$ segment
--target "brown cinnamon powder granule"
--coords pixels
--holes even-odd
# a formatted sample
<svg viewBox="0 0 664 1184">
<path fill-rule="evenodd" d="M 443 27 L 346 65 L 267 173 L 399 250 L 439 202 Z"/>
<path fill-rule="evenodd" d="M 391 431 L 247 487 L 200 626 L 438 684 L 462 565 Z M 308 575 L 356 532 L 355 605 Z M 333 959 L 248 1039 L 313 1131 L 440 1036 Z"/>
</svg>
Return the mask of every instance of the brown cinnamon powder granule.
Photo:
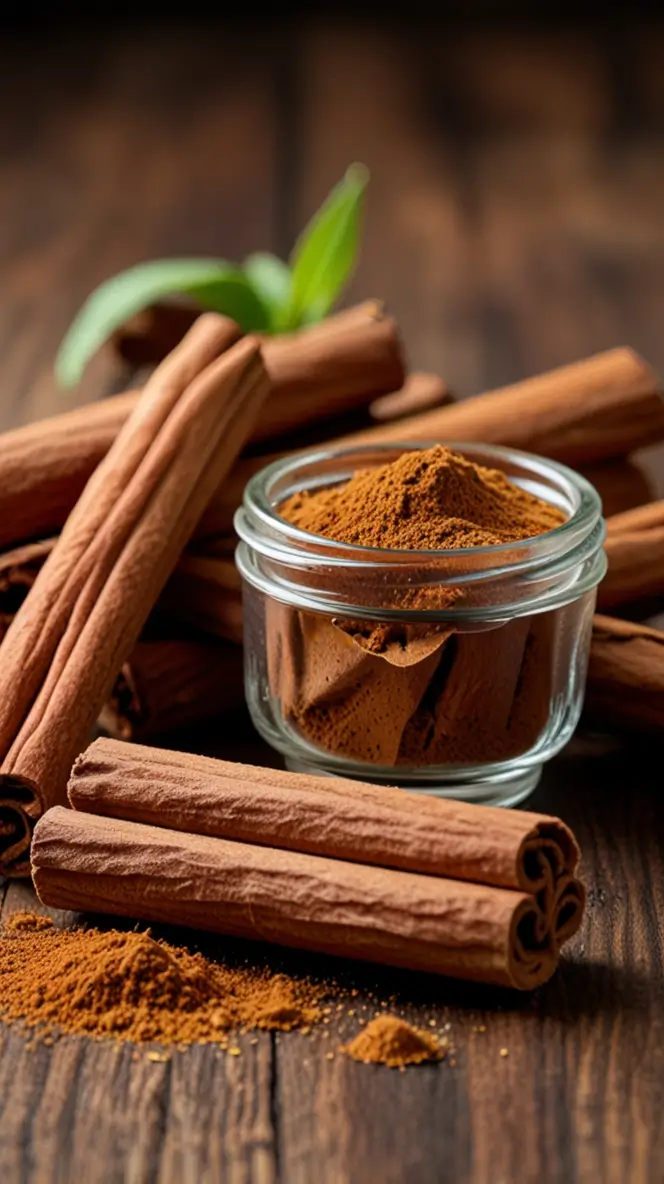
<svg viewBox="0 0 664 1184">
<path fill-rule="evenodd" d="M 381 1015 L 367 1024 L 350 1043 L 341 1049 L 354 1060 L 366 1063 L 379 1063 L 394 1067 L 398 1067 L 430 1061 L 438 1061 L 444 1059 L 446 1049 L 434 1034 L 414 1027 L 402 1019 L 389 1015 Z"/>
<path fill-rule="evenodd" d="M 6 1021 L 20 1020 L 29 1026 L 136 1042 L 226 1044 L 230 1029 L 290 1029 L 307 1027 L 320 1018 L 319 1004 L 325 992 L 321 986 L 258 968 L 225 966 L 151 937 L 150 933 L 74 929 L 58 930 L 45 918 L 24 914 L 10 919 L 0 934 L 0 1013 Z"/>
<path fill-rule="evenodd" d="M 296 493 L 280 507 L 280 514 L 293 525 L 320 536 L 355 545 L 402 549 L 450 549 L 501 544 L 536 536 L 560 525 L 566 518 L 559 509 L 512 484 L 502 472 L 477 465 L 453 451 L 438 444 L 430 449 L 407 452 L 393 462 L 377 468 L 357 472 L 345 486 Z"/>
</svg>

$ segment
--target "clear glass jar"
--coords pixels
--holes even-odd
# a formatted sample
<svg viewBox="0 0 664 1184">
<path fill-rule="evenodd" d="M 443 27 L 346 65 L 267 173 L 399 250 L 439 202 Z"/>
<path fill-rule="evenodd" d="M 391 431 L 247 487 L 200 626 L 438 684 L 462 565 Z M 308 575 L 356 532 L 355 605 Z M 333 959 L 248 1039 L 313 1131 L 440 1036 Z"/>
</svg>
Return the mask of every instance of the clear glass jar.
<svg viewBox="0 0 664 1184">
<path fill-rule="evenodd" d="M 566 745 L 581 711 L 597 585 L 606 571 L 600 498 L 588 481 L 562 465 L 521 452 L 481 444 L 452 445 L 473 462 L 503 471 L 513 482 L 563 509 L 567 521 L 545 534 L 517 543 L 444 551 L 391 550 L 350 545 L 305 533 L 279 517 L 278 508 L 292 493 L 346 482 L 356 471 L 384 465 L 405 452 L 431 446 L 412 443 L 300 454 L 269 465 L 250 480 L 234 523 L 241 540 L 235 557 L 243 579 L 245 686 L 248 704 L 256 728 L 294 770 L 348 776 L 486 804 L 514 805 L 534 790 L 545 762 Z"/>
</svg>

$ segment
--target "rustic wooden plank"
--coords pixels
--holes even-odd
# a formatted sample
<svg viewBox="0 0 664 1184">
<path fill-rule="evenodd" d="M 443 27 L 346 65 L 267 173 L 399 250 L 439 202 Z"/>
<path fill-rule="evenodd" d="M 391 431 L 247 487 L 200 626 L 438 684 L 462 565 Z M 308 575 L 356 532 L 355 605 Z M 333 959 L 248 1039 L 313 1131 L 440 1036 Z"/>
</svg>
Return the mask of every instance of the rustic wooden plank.
<svg viewBox="0 0 664 1184">
<path fill-rule="evenodd" d="M 650 136 L 643 136 L 643 110 L 625 102 L 623 57 L 614 41 L 608 45 L 589 34 L 521 34 L 496 31 L 470 38 L 429 40 L 423 48 L 429 98 L 441 115 L 453 110 L 466 146 L 465 157 L 475 210 L 475 266 L 481 277 L 480 315 L 486 352 L 486 386 L 509 381 L 625 341 L 642 351 L 659 369 L 664 365 L 664 353 L 659 326 L 664 305 L 660 283 L 664 262 L 664 235 L 660 215 L 664 191 L 664 158 Z M 661 60 L 662 34 L 652 32 Z"/>
<path fill-rule="evenodd" d="M 69 403 L 88 401 L 122 381 L 117 366 L 107 356 L 94 360 L 79 391 L 66 396 L 55 389 L 51 367 L 60 340 L 77 309 L 96 284 L 122 268 L 145 259 L 167 255 L 216 256 L 241 259 L 247 252 L 272 246 L 275 140 L 271 58 L 267 41 L 252 36 L 251 46 L 234 28 L 219 28 L 208 36 L 168 26 L 131 34 L 119 30 L 66 34 L 55 46 L 51 38 L 7 41 L 0 48 L 0 103 L 13 114 L 0 129 L 0 260 L 4 277 L 0 297 L 0 348 L 4 362 L 0 428 L 53 413 Z"/>
<path fill-rule="evenodd" d="M 481 328 L 476 319 L 476 302 L 481 276 L 477 271 L 472 237 L 474 217 L 463 168 L 452 136 L 428 119 L 419 64 L 421 45 L 408 31 L 350 24 L 330 27 L 316 25 L 303 35 L 301 69 L 305 97 L 301 117 L 303 142 L 299 208 L 302 221 L 353 160 L 363 161 L 371 171 L 362 254 L 352 292 L 356 297 L 377 296 L 384 298 L 400 322 L 413 366 L 442 372 L 454 391 L 469 392 L 481 387 L 483 378 Z"/>
</svg>

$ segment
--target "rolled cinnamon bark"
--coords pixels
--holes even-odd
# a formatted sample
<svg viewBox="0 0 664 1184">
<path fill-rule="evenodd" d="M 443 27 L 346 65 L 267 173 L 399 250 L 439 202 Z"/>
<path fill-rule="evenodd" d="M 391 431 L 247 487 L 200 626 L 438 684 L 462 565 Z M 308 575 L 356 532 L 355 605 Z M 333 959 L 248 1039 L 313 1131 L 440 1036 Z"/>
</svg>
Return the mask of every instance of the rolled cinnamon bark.
<svg viewBox="0 0 664 1184">
<path fill-rule="evenodd" d="M 537 987 L 554 973 L 560 946 L 578 925 L 583 905 L 583 889 L 575 879 L 562 882 L 546 916 L 532 896 L 516 891 L 364 865 L 88 815 L 55 806 L 37 825 L 33 847 L 33 877 L 40 899 L 52 906 L 96 911 L 184 925 L 321 952 L 524 989 Z"/>
<path fill-rule="evenodd" d="M 373 427 L 346 437 L 344 442 L 351 445 L 413 441 L 479 441 L 520 448 L 574 465 L 588 465 L 623 456 L 664 438 L 664 402 L 660 395 L 660 380 L 648 364 L 629 348 L 611 350 L 498 390 L 425 412 L 394 424 Z"/>
<path fill-rule="evenodd" d="M 254 433 L 260 439 L 276 436 L 311 418 L 323 418 L 347 407 L 365 404 L 380 394 L 397 389 L 404 379 L 402 348 L 394 319 L 383 314 L 378 302 L 369 302 L 296 334 L 266 341 L 264 359 L 272 381 L 272 389 Z M 0 437 L 0 547 L 58 532 L 96 466 L 106 454 L 137 401 L 139 392 L 131 391 L 7 433 Z M 229 344 L 238 337 L 239 329 L 226 317 Z"/>
<path fill-rule="evenodd" d="M 664 726 L 664 633 L 650 627 L 597 614 L 594 620 L 585 703 L 585 716 L 600 726 L 646 733 L 659 733 Z"/>
<path fill-rule="evenodd" d="M 607 537 L 605 545 L 608 561 L 607 574 L 598 589 L 597 607 L 604 610 L 662 594 L 664 590 L 664 499 L 617 515 L 607 519 Z"/>
<path fill-rule="evenodd" d="M 296 332 L 265 340 L 263 348 L 264 361 L 273 384 L 273 392 L 253 433 L 253 440 L 269 439 L 289 432 L 308 422 L 332 417 L 366 405 L 387 392 L 399 392 L 405 377 L 402 347 L 395 321 L 383 313 L 381 302 L 373 300 L 336 314 L 317 324 Z M 113 337 L 117 352 L 133 365 L 157 364 L 177 344 L 201 311 L 184 305 L 161 305 L 145 310 Z M 425 375 L 427 390 L 439 395 L 440 379 Z M 424 391 L 424 383 L 418 382 L 419 389 Z"/>
<path fill-rule="evenodd" d="M 581 468 L 582 475 L 595 487 L 601 498 L 605 517 L 615 515 L 650 502 L 654 496 L 654 488 L 647 475 L 637 461 L 631 457 L 614 459 L 603 464 Z"/>
<path fill-rule="evenodd" d="M 157 302 L 132 317 L 111 336 L 111 343 L 120 357 L 134 367 L 157 365 L 177 346 L 201 313 L 201 306 L 183 301 Z"/>
<path fill-rule="evenodd" d="M 99 716 L 99 725 L 113 737 L 125 741 L 143 741 L 216 718 L 244 704 L 243 657 L 241 648 L 212 640 L 161 639 L 139 641 L 124 664 L 111 693 Z"/>
<path fill-rule="evenodd" d="M 580 852 L 571 831 L 558 819 L 525 811 L 511 811 L 409 794 L 401 790 L 338 778 L 318 777 L 101 739 L 91 744 L 74 763 L 68 787 L 69 803 L 75 810 L 212 836 L 346 860 L 471 881 L 538 894 L 576 871 Z"/>
<path fill-rule="evenodd" d="M 0 641 L 2 639 L 33 584 L 40 569 L 53 548 L 55 539 L 48 540 L 27 544 L 0 555 Z"/>
<path fill-rule="evenodd" d="M 138 642 L 121 671 L 98 720 L 99 725 L 119 739 L 145 739 L 211 719 L 244 702 L 241 648 L 236 645 L 227 645 L 206 637 L 203 641 L 171 634 Z M 0 641 L 22 603 L 55 543 L 55 539 L 19 548 L 0 556 Z M 224 625 L 236 642 L 241 640 L 241 603 L 222 597 L 216 611 L 216 632 Z"/>
<path fill-rule="evenodd" d="M 242 618 L 241 579 L 232 558 L 184 553 L 159 599 L 158 608 L 160 615 L 241 645 L 243 637 Z"/>
<path fill-rule="evenodd" d="M 443 405 L 452 401 L 452 395 L 442 378 L 435 374 L 416 371 L 408 375 L 402 388 L 382 396 L 372 402 L 369 408 L 370 417 L 378 423 L 390 422 Z"/>
<path fill-rule="evenodd" d="M 226 320 L 211 314 L 200 319 L 176 351 L 156 370 L 134 412 L 83 492 L 56 545 L 0 646 L 0 796 L 3 800 L 0 833 L 0 874 L 26 874 L 31 824 L 47 806 L 64 798 L 68 772 L 157 598 L 219 480 L 229 468 L 246 439 L 269 385 L 257 344 L 247 338 L 219 357 L 229 340 Z"/>
<path fill-rule="evenodd" d="M 236 539 L 213 539 L 209 543 L 213 553 L 218 547 L 220 554 L 191 554 L 184 552 L 157 602 L 155 613 L 163 621 L 177 622 L 242 645 L 242 614 L 241 581 L 232 557 Z M 0 641 L 5 634 L 57 540 L 53 538 L 18 548 L 0 555 Z"/>
</svg>

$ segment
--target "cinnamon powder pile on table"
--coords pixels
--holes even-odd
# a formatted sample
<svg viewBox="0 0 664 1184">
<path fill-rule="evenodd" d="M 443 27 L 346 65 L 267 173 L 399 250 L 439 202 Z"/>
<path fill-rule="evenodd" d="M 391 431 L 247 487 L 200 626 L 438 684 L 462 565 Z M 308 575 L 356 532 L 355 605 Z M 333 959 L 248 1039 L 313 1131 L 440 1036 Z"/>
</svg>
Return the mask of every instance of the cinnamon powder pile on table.
<svg viewBox="0 0 664 1184">
<path fill-rule="evenodd" d="M 263 1030 L 304 1031 L 325 1018 L 331 1009 L 321 1005 L 338 988 L 247 965 L 227 966 L 154 938 L 147 932 L 100 931 L 93 929 L 57 929 L 46 917 L 25 913 L 9 919 L 0 932 L 0 1017 L 6 1022 L 18 1021 L 50 1038 L 58 1032 L 126 1042 L 182 1046 L 196 1043 L 215 1044 L 227 1050 L 231 1031 Z M 369 1022 L 342 1051 L 355 1059 L 397 1067 L 443 1058 L 446 1050 L 434 1035 L 414 1028 L 398 1017 L 384 1014 Z"/>
<path fill-rule="evenodd" d="M 4 1020 L 22 1020 L 27 1026 L 142 1043 L 154 1041 L 169 1044 L 214 1043 L 226 1046 L 231 1029 L 289 1030 L 309 1026 L 321 1017 L 319 1004 L 326 991 L 318 984 L 248 966 L 229 967 L 151 937 L 149 932 L 98 931 L 93 929 L 58 930 L 45 918 L 24 913 L 12 919 L 0 933 L 0 1014 Z"/>
<path fill-rule="evenodd" d="M 547 725 L 554 688 L 557 641 L 578 622 L 577 607 L 513 619 L 495 628 L 415 621 L 335 619 L 274 604 L 267 607 L 268 684 L 286 722 L 317 748 L 361 762 L 385 767 L 485 763 L 511 758 L 532 748 Z M 557 507 L 512 484 L 502 472 L 485 468 L 440 445 L 404 454 L 390 464 L 357 473 L 343 486 L 298 493 L 279 506 L 281 516 L 309 533 L 354 545 L 407 550 L 447 550 L 521 542 L 562 525 L 566 515 Z M 395 588 L 390 609 L 444 609 L 463 604 L 465 593 L 445 582 Z"/>
<path fill-rule="evenodd" d="M 420 1064 L 427 1061 L 439 1061 L 445 1057 L 445 1049 L 436 1036 L 423 1030 L 416 1028 L 398 1017 L 389 1015 L 380 1015 L 367 1024 L 348 1045 L 341 1049 L 353 1059 L 367 1064 L 371 1063 L 384 1064 L 390 1067 L 401 1067 L 411 1064 Z"/>
</svg>

